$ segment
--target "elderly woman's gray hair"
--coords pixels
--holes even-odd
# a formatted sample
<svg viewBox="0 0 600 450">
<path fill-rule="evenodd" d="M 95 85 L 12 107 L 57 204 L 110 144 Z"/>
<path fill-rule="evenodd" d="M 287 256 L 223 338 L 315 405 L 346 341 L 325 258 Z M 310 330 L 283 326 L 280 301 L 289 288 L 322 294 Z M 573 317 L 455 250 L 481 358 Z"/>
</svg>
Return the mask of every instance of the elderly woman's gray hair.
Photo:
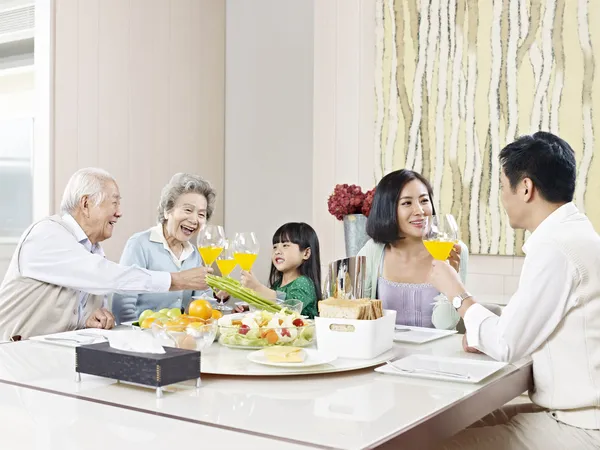
<svg viewBox="0 0 600 450">
<path fill-rule="evenodd" d="M 72 213 L 77 207 L 82 197 L 87 196 L 97 207 L 104 199 L 105 192 L 104 192 L 107 182 L 114 182 L 116 185 L 116 180 L 105 170 L 97 168 L 83 168 L 74 173 L 69 180 L 63 194 L 60 207 L 62 213 Z"/>
<path fill-rule="evenodd" d="M 207 220 L 211 218 L 214 208 L 216 194 L 210 183 L 197 175 L 182 173 L 177 173 L 172 177 L 170 181 L 162 190 L 158 208 L 158 223 L 166 223 L 165 213 L 172 211 L 179 197 L 184 194 L 189 193 L 194 193 L 199 194 L 205 197 L 207 202 Z"/>
</svg>

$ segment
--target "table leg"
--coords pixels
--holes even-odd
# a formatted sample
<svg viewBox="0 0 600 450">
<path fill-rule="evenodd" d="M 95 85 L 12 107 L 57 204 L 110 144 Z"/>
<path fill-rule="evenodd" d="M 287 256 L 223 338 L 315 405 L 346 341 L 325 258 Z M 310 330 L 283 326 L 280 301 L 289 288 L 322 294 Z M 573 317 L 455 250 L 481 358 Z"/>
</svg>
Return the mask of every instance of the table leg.
<svg viewBox="0 0 600 450">
<path fill-rule="evenodd" d="M 156 390 L 156 397 L 158 398 L 162 398 L 163 396 L 163 391 L 162 387 L 157 387 Z"/>
</svg>

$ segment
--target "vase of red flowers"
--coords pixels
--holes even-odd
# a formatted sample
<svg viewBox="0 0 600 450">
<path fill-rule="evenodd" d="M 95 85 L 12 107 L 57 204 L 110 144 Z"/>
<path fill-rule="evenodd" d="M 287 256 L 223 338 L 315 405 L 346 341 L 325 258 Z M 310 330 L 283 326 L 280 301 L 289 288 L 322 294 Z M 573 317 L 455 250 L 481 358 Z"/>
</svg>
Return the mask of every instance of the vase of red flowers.
<svg viewBox="0 0 600 450">
<path fill-rule="evenodd" d="M 375 190 L 375 188 L 363 194 L 361 187 L 356 185 L 338 184 L 334 189 L 328 200 L 328 210 L 338 220 L 343 221 L 346 253 L 347 257 L 356 256 L 360 250 L 365 244 L 369 238 L 366 232 L 366 226 L 367 218 L 370 212 Z"/>
</svg>

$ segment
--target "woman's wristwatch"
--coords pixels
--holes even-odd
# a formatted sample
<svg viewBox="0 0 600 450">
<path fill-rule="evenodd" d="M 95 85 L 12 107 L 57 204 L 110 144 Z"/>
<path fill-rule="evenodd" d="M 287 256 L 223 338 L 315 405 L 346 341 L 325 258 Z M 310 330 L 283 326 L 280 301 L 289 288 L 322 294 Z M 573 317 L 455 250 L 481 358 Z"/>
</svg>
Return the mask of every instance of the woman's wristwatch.
<svg viewBox="0 0 600 450">
<path fill-rule="evenodd" d="M 464 300 L 472 296 L 469 292 L 465 292 L 457 296 L 452 299 L 452 305 L 456 308 L 454 309 L 458 309 L 461 307 Z"/>
</svg>

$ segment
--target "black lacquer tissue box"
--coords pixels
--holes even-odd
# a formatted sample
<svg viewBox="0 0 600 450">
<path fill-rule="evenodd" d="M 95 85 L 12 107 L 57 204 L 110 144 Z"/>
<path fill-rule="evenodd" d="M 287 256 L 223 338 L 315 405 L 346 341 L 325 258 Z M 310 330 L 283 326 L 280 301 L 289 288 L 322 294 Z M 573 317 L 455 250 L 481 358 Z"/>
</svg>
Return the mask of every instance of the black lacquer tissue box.
<svg viewBox="0 0 600 450">
<path fill-rule="evenodd" d="M 77 381 L 80 381 L 80 374 L 84 373 L 127 382 L 139 384 L 156 388 L 157 397 L 162 397 L 162 387 L 172 384 L 189 380 L 196 379 L 196 387 L 200 387 L 200 372 L 201 352 L 169 347 L 164 347 L 166 354 L 139 353 L 120 350 L 110 347 L 108 342 L 94 344 L 78 346 L 76 350 L 76 360 L 75 369 L 77 373 Z"/>
</svg>

